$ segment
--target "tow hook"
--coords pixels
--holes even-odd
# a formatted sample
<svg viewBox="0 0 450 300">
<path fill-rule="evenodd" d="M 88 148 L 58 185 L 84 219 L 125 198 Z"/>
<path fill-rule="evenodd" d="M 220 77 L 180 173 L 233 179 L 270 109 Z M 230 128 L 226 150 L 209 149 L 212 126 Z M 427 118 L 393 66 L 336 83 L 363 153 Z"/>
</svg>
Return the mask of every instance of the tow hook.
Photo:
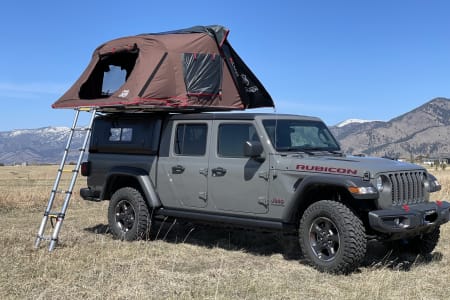
<svg viewBox="0 0 450 300">
<path fill-rule="evenodd" d="M 437 219 L 438 218 L 438 214 L 437 214 L 436 210 L 429 210 L 424 213 L 424 223 L 426 224 L 430 224 L 434 223 Z"/>
</svg>

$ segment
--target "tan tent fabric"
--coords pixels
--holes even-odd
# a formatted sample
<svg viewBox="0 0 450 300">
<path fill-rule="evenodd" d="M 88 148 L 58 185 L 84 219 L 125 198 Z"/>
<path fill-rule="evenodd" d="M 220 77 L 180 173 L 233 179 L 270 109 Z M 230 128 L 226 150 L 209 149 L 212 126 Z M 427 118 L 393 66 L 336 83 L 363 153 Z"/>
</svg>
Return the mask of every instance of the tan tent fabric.
<svg viewBox="0 0 450 300">
<path fill-rule="evenodd" d="M 91 61 L 86 69 L 72 87 L 58 100 L 53 104 L 53 108 L 97 107 L 102 108 L 116 108 L 169 109 L 224 110 L 274 106 L 272 99 L 264 87 L 236 53 L 227 41 L 228 29 L 221 26 L 199 26 L 186 29 L 164 33 L 141 35 L 116 39 L 99 46 L 94 52 Z"/>
</svg>

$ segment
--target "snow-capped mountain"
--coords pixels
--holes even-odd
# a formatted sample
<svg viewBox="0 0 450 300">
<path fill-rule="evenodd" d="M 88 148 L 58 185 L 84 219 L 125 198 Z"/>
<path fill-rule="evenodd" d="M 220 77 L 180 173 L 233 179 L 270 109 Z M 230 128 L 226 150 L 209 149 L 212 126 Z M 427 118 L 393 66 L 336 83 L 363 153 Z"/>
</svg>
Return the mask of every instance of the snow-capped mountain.
<svg viewBox="0 0 450 300">
<path fill-rule="evenodd" d="M 0 163 L 7 164 L 24 163 L 22 162 L 33 163 L 58 163 L 62 157 L 64 149 L 67 143 L 68 137 L 70 132 L 70 128 L 64 127 L 43 127 L 45 128 L 17 130 L 4 132 L 0 132 Z M 67 162 L 76 161 L 79 153 L 78 149 L 81 148 L 82 140 L 84 136 L 84 132 L 75 132 L 71 149 L 68 156 Z"/>
<path fill-rule="evenodd" d="M 42 136 L 49 136 L 53 137 L 58 136 L 62 137 L 66 135 L 70 130 L 70 128 L 66 127 L 45 127 L 43 128 L 35 129 L 31 129 L 15 130 L 7 132 L 3 132 L 3 134 L 9 134 L 10 137 L 15 137 L 32 134 L 38 134 Z"/>
<path fill-rule="evenodd" d="M 371 122 L 376 122 L 375 120 L 371 120 L 355 119 L 348 119 L 346 120 L 341 122 L 335 125 L 335 127 L 343 127 L 347 125 L 355 123 L 358 124 L 366 123 Z"/>
</svg>

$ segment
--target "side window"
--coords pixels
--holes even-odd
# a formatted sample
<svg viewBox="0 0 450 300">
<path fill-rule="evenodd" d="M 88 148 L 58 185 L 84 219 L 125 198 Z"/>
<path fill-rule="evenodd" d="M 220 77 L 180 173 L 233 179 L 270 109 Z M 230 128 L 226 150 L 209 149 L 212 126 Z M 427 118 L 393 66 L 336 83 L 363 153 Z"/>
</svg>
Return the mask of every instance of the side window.
<svg viewBox="0 0 450 300">
<path fill-rule="evenodd" d="M 110 132 L 109 141 L 112 142 L 131 142 L 132 140 L 133 132 L 133 128 L 110 128 Z"/>
<path fill-rule="evenodd" d="M 174 142 L 174 152 L 179 155 L 192 156 L 201 156 L 205 155 L 206 151 L 207 131 L 207 124 L 194 124 L 191 123 L 187 124 L 179 124 L 176 128 L 176 132 Z"/>
<path fill-rule="evenodd" d="M 251 124 L 220 124 L 218 130 L 218 147 L 217 151 L 219 156 L 224 157 L 237 158 L 244 157 L 244 145 L 246 141 L 260 141 L 256 131 L 255 127 Z"/>
</svg>

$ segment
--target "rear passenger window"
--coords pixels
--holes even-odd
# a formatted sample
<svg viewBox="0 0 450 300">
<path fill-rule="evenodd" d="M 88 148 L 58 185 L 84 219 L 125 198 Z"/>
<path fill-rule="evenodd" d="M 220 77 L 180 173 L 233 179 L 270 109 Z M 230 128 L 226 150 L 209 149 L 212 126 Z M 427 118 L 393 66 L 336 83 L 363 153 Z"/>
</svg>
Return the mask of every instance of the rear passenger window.
<svg viewBox="0 0 450 300">
<path fill-rule="evenodd" d="M 259 141 L 259 139 L 255 127 L 251 124 L 220 124 L 218 132 L 218 155 L 222 157 L 236 157 L 234 158 L 244 157 L 244 145 L 246 141 Z"/>
<path fill-rule="evenodd" d="M 201 156 L 205 155 L 206 151 L 207 129 L 207 124 L 191 124 L 179 124 L 176 129 L 174 144 L 174 152 L 179 155 L 192 156 Z"/>
</svg>

